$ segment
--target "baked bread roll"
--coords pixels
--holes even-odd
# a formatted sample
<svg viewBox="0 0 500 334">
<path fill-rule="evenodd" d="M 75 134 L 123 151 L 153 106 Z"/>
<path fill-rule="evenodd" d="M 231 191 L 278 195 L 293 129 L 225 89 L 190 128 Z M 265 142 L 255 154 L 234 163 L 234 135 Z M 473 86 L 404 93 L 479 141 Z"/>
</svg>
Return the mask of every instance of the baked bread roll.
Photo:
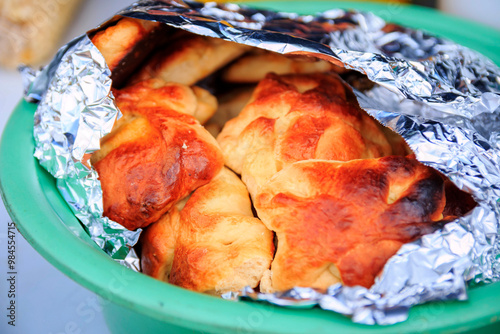
<svg viewBox="0 0 500 334">
<path fill-rule="evenodd" d="M 186 35 L 169 44 L 166 48 L 156 51 L 152 56 L 136 74 L 131 78 L 131 83 L 135 83 L 141 81 L 152 78 L 160 78 L 165 81 L 181 83 L 190 86 L 201 80 L 244 53 L 249 47 L 244 45 L 215 38 L 196 35 Z"/>
<path fill-rule="evenodd" d="M 146 39 L 154 30 L 160 26 L 160 23 L 151 21 L 128 18 L 122 18 L 117 21 L 116 24 L 96 33 L 91 39 L 92 43 L 99 49 L 111 71 L 113 71 L 126 56 L 131 53 L 133 49 L 137 46 L 139 42 Z"/>
<path fill-rule="evenodd" d="M 404 244 L 434 230 L 440 223 L 446 203 L 443 178 L 439 173 L 410 157 L 404 157 L 411 152 L 402 138 L 384 128 L 359 107 L 351 90 L 334 74 L 284 75 L 271 74 L 259 83 L 249 103 L 237 117 L 227 123 L 218 137 L 228 166 L 240 174 L 253 199 L 258 216 L 268 228 L 277 233 L 277 250 L 271 269 L 262 279 L 261 290 L 267 292 L 286 290 L 298 286 L 325 289 L 336 282 L 370 287 L 387 260 Z"/>
<path fill-rule="evenodd" d="M 183 206 L 179 205 L 173 208 L 156 223 L 147 228 L 141 239 L 142 247 L 142 262 L 143 272 L 154 277 L 191 290 L 213 294 L 220 294 L 230 291 L 238 291 L 247 286 L 256 287 L 265 271 L 269 268 L 274 252 L 273 233 L 266 228 L 259 219 L 253 217 L 250 200 L 245 186 L 235 174 L 224 168 L 211 182 L 197 189 Z"/>
<path fill-rule="evenodd" d="M 0 65 L 9 67 L 14 69 L 21 64 L 30 65 L 30 66 L 41 65 L 56 51 L 61 38 L 66 31 L 69 23 L 73 20 L 82 0 L 76 0 L 50 1 L 52 2 L 29 0 L 1 0 L 0 5 Z"/>
<path fill-rule="evenodd" d="M 306 74 L 310 73 L 334 71 L 338 73 L 342 73 L 346 70 L 327 61 L 305 56 L 299 56 L 289 57 L 273 52 L 257 49 L 255 49 L 238 59 L 224 70 L 222 77 L 225 81 L 236 83 L 256 83 L 264 79 L 267 74 L 272 72 L 279 75 L 290 74 Z"/>
<path fill-rule="evenodd" d="M 114 88 L 113 92 L 116 105 L 121 109 L 126 109 L 131 107 L 140 109 L 142 108 L 163 107 L 167 109 L 172 109 L 178 112 L 194 116 L 202 124 L 214 115 L 218 107 L 217 99 L 208 91 L 200 87 L 195 86 L 189 87 L 177 83 L 167 82 L 160 79 L 149 79 L 119 90 Z"/>
<path fill-rule="evenodd" d="M 391 155 L 405 155 L 409 153 L 404 150 L 394 149 L 384 133 L 379 123 L 360 108 L 352 92 L 335 73 L 325 74 L 291 75 L 280 76 L 270 74 L 258 84 L 250 101 L 237 117 L 227 122 L 217 139 L 224 153 L 226 165 L 241 175 L 252 196 L 257 192 L 257 188 L 285 166 L 297 161 L 312 159 L 320 159 L 344 161 L 355 159 L 376 158 Z"/>
<path fill-rule="evenodd" d="M 250 99 L 255 88 L 255 86 L 245 86 L 241 87 L 238 87 L 218 96 L 218 106 L 216 111 L 213 116 L 209 120 L 205 126 L 210 133 L 216 138 L 226 123 L 226 122 L 238 116 L 241 111 L 246 105 Z"/>
<path fill-rule="evenodd" d="M 267 292 L 286 290 L 298 286 L 325 289 L 339 281 L 349 286 L 360 285 L 369 288 L 388 259 L 404 244 L 433 231 L 440 225 L 445 205 L 444 181 L 439 173 L 409 157 L 391 156 L 377 159 L 354 160 L 346 162 L 312 160 L 297 162 L 281 170 L 269 182 L 262 186 L 254 201 L 258 215 L 266 226 L 275 232 L 278 240 L 276 252 L 268 279 L 263 281 L 261 289 Z"/>
<path fill-rule="evenodd" d="M 114 90 L 116 104 L 123 113 L 123 117 L 117 121 L 111 133 L 101 139 L 101 149 L 92 155 L 91 161 L 99 175 L 103 192 L 104 215 L 131 230 L 148 225 L 156 221 L 178 201 L 200 186 L 206 184 L 219 172 L 223 165 L 223 156 L 215 140 L 192 115 L 197 111 L 197 99 L 191 88 L 180 84 L 166 83 L 156 80 L 141 83 L 123 90 Z"/>
<path fill-rule="evenodd" d="M 147 227 L 141 238 L 143 271 L 154 277 L 195 291 L 217 294 L 259 286 L 263 292 L 282 291 L 299 285 L 324 289 L 335 283 L 369 287 L 386 262 L 402 245 L 436 229 L 450 215 L 461 213 L 456 204 L 462 197 L 458 194 L 452 204 L 446 207 L 444 177 L 409 156 L 410 150 L 402 138 L 382 126 L 360 108 L 352 91 L 335 73 L 305 73 L 332 70 L 332 65 L 323 62 L 305 63 L 264 52 L 250 54 L 238 60 L 225 71 L 226 80 L 250 83 L 259 79 L 270 69 L 262 57 L 270 57 L 271 67 L 288 75 L 269 74 L 259 83 L 242 112 L 237 113 L 248 96 L 244 92 L 223 103 L 222 111 L 210 123 L 219 128 L 230 117 L 217 139 L 221 147 L 200 124 L 211 118 L 217 106 L 217 99 L 206 90 L 193 85 L 231 62 L 248 50 L 247 46 L 207 37 L 179 33 L 167 47 L 156 52 L 128 82 L 135 84 L 125 88 L 112 90 L 123 116 L 90 159 L 100 177 L 103 193 L 104 215 L 130 229 Z M 93 38 L 114 72 L 129 54 L 158 27 L 133 20 L 122 19 Z M 260 220 L 254 217 L 248 191 L 253 199 Z M 124 33 L 124 45 L 109 45 Z M 277 238 L 277 252 L 274 259 L 273 230 Z M 226 165 L 242 176 L 242 180 L 223 166 L 225 158 Z"/>
</svg>

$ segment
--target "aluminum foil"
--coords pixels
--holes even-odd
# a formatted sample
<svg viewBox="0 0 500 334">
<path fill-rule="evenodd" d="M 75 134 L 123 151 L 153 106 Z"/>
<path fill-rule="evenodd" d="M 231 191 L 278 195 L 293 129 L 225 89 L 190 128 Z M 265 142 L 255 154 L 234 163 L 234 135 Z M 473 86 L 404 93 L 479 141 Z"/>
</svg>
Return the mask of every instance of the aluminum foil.
<svg viewBox="0 0 500 334">
<path fill-rule="evenodd" d="M 226 294 L 224 298 L 248 298 L 267 301 L 281 306 L 308 307 L 315 305 L 352 317 L 353 321 L 366 324 L 391 324 L 406 320 L 410 306 L 430 301 L 467 298 L 466 283 L 491 282 L 500 279 L 499 211 L 500 187 L 500 70 L 487 58 L 462 46 L 420 31 L 389 24 L 373 14 L 335 9 L 313 16 L 257 10 L 231 5 L 173 1 L 140 1 L 121 11 L 120 15 L 157 21 L 198 34 L 221 38 L 285 54 L 308 54 L 323 58 L 365 74 L 377 85 L 369 91 L 356 93 L 361 106 L 382 123 L 403 136 L 420 161 L 441 171 L 461 189 L 472 194 L 478 205 L 471 213 L 446 225 L 443 229 L 403 246 L 397 254 L 388 261 L 382 273 L 371 288 L 332 286 L 326 292 L 303 287 L 276 294 L 262 294 L 248 288 L 238 293 Z M 40 101 L 35 118 L 36 158 L 56 178 L 59 189 L 91 236 L 107 253 L 131 268 L 139 270 L 139 263 L 132 247 L 136 242 L 140 231 L 131 232 L 102 216 L 102 192 L 95 171 L 88 168 L 88 155 L 99 148 L 99 139 L 111 130 L 113 123 L 120 115 L 113 102 L 109 69 L 98 51 L 84 34 L 60 50 L 50 65 L 36 75 L 24 68 L 28 82 L 26 97 L 32 101 Z"/>
<path fill-rule="evenodd" d="M 121 114 L 115 106 L 110 91 L 111 87 L 110 72 L 103 57 L 85 35 L 72 41 L 69 45 L 62 48 L 49 66 L 42 70 L 31 85 L 27 87 L 25 95 L 29 101 L 41 99 L 35 115 L 34 135 L 35 141 L 35 156 L 43 167 L 57 179 L 57 187 L 77 218 L 83 223 L 92 239 L 101 248 L 115 259 L 135 270 L 140 270 L 138 259 L 131 247 L 136 244 L 141 231 L 129 231 L 125 228 L 103 216 L 102 191 L 96 171 L 89 168 L 89 153 L 99 149 L 100 138 L 110 132 L 115 121 Z M 27 75 L 33 76 L 26 68 L 21 71 Z"/>
</svg>

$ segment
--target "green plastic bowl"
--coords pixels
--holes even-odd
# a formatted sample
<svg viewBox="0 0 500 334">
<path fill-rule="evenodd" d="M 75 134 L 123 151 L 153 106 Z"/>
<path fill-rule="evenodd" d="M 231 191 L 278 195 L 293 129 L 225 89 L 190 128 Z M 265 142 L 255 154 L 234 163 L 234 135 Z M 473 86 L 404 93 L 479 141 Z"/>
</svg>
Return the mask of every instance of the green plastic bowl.
<svg viewBox="0 0 500 334">
<path fill-rule="evenodd" d="M 212 333 L 335 333 L 397 333 L 406 332 L 451 333 L 467 331 L 472 332 L 500 332 L 500 283 L 471 288 L 468 301 L 437 302 L 415 307 L 410 312 L 410 317 L 406 322 L 390 326 L 367 326 L 352 323 L 349 318 L 317 308 L 309 309 L 291 309 L 255 302 L 232 302 L 182 289 L 153 279 L 145 275 L 128 270 L 115 262 L 97 247 L 85 232 L 58 192 L 53 178 L 41 167 L 33 156 L 34 144 L 32 133 L 33 117 L 36 106 L 25 102 L 20 102 L 6 125 L 0 145 L 0 185 L 2 196 L 8 212 L 27 241 L 46 259 L 73 280 L 93 291 L 104 299 L 104 315 L 112 333 L 191 333 L 195 332 Z M 292 11 L 308 14 L 336 7 L 354 7 L 372 11 L 388 20 L 410 26 L 423 28 L 461 43 L 482 52 L 498 64 L 500 63 L 500 40 L 498 32 L 479 25 L 443 15 L 435 11 L 419 7 L 372 4 L 323 2 L 312 1 L 308 2 L 282 2 L 262 3 L 257 6 L 273 9 Z"/>
</svg>

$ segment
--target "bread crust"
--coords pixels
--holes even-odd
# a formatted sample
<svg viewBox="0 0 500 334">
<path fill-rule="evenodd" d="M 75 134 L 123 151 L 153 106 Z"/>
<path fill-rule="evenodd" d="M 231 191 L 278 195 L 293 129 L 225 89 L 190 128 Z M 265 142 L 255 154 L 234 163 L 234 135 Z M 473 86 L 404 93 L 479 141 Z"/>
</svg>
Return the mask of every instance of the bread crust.
<svg viewBox="0 0 500 334">
<path fill-rule="evenodd" d="M 219 172 L 223 165 L 223 157 L 216 141 L 200 124 L 193 116 L 197 108 L 196 96 L 189 87 L 179 84 L 167 83 L 159 84 L 157 80 L 152 83 L 140 83 L 122 91 L 114 90 L 116 103 L 124 115 L 116 124 L 111 133 L 103 138 L 100 151 L 96 152 L 91 159 L 92 163 L 99 175 L 103 192 L 104 215 L 131 230 L 148 225 L 156 221 L 178 201 L 185 197 L 195 189 L 207 183 Z"/>
<path fill-rule="evenodd" d="M 156 28 L 161 24 L 161 23 L 130 18 L 121 18 L 116 24 L 96 33 L 91 40 L 94 45 L 99 49 L 111 71 L 113 71 L 119 64 L 122 59 L 133 50 L 134 46 L 144 39 Z"/>
<path fill-rule="evenodd" d="M 145 273 L 154 277 L 191 290 L 213 294 L 220 294 L 230 291 L 238 291 L 246 286 L 257 287 L 264 273 L 269 268 L 274 252 L 273 233 L 265 227 L 259 219 L 253 217 L 249 195 L 244 185 L 234 173 L 225 168 L 210 183 L 197 189 L 191 196 L 182 209 L 174 208 L 159 221 L 148 228 L 141 240 L 143 249 L 142 260 L 145 265 L 142 269 Z"/>
<path fill-rule="evenodd" d="M 300 56 L 288 57 L 275 52 L 266 51 L 259 49 L 249 52 L 238 59 L 225 69 L 222 76 L 225 81 L 237 83 L 256 83 L 264 79 L 267 74 L 272 72 L 279 75 L 290 74 L 303 74 L 334 71 L 341 73 L 347 70 L 324 60 L 320 60 L 312 57 Z"/>
<path fill-rule="evenodd" d="M 245 286 L 260 287 L 263 292 L 283 291 L 298 286 L 325 289 L 336 283 L 370 287 L 388 259 L 396 253 L 400 246 L 440 227 L 445 217 L 463 213 L 456 204 L 465 198 L 454 189 L 446 190 L 454 196 L 453 205 L 446 205 L 444 176 L 416 161 L 402 138 L 380 124 L 360 108 L 350 87 L 335 73 L 310 73 L 334 69 L 332 65 L 323 61 L 312 63 L 300 62 L 268 52 L 253 52 L 237 60 L 222 73 L 224 79 L 235 82 L 256 82 L 271 67 L 287 75 L 267 74 L 257 86 L 250 98 L 244 93 L 231 99 L 219 116 L 211 120 L 216 132 L 225 124 L 216 141 L 200 124 L 210 119 L 217 108 L 217 99 L 206 90 L 192 85 L 226 65 L 247 51 L 249 47 L 217 39 L 183 33 L 173 37 L 168 47 L 157 51 L 131 79 L 127 88 L 113 90 L 117 105 L 123 114 L 109 135 L 103 138 L 101 149 L 90 158 L 99 175 L 103 189 L 104 215 L 130 229 L 147 227 L 141 239 L 143 272 L 156 278 L 191 290 L 213 294 L 242 290 Z M 136 20 L 122 19 L 116 25 L 94 35 L 93 42 L 104 45 L 102 52 L 111 69 L 156 26 L 146 26 Z M 124 34 L 124 45 L 113 45 L 113 38 Z M 249 194 L 253 199 L 259 219 L 253 215 Z M 273 231 L 276 235 L 277 249 L 274 256 Z M 241 179 L 223 165 L 224 161 Z M 249 99 L 239 114 L 241 103 Z"/>
<path fill-rule="evenodd" d="M 249 47 L 238 43 L 226 41 L 217 38 L 195 35 L 185 35 L 167 46 L 166 48 L 156 51 L 140 70 L 132 77 L 130 82 L 134 83 L 153 78 L 160 78 L 165 81 L 169 81 L 181 83 L 190 86 L 201 80 L 244 53 Z"/>
<path fill-rule="evenodd" d="M 258 215 L 266 226 L 277 234 L 277 251 L 271 269 L 261 285 L 263 291 L 285 290 L 297 286 L 326 289 L 329 285 L 339 282 L 349 285 L 371 286 L 385 263 L 403 244 L 434 230 L 443 216 L 445 202 L 443 179 L 439 173 L 419 163 L 411 156 L 405 157 L 409 152 L 403 139 L 387 130 L 360 108 L 350 88 L 335 74 L 321 74 L 279 75 L 269 74 L 258 85 L 249 103 L 236 118 L 227 122 L 217 139 L 221 146 L 228 166 L 241 175 L 252 197 Z"/>
<path fill-rule="evenodd" d="M 439 227 L 445 205 L 444 182 L 440 174 L 410 157 L 391 156 L 377 159 L 354 160 L 346 162 L 313 160 L 297 162 L 283 169 L 261 188 L 254 203 L 259 216 L 268 228 L 276 232 L 278 242 L 277 251 L 271 267 L 272 287 L 265 287 L 266 291 L 286 290 L 295 286 L 312 287 L 325 289 L 330 285 L 340 281 L 349 286 L 359 285 L 370 287 L 388 259 L 404 244 L 433 231 Z"/>
</svg>

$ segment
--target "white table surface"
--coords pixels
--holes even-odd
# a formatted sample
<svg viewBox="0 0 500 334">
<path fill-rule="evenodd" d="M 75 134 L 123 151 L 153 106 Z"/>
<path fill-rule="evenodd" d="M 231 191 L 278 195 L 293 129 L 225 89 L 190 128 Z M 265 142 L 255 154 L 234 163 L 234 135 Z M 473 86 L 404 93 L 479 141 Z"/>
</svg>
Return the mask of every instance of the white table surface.
<svg viewBox="0 0 500 334">
<path fill-rule="evenodd" d="M 108 334 L 109 332 L 99 306 L 97 296 L 93 293 L 74 282 L 55 268 L 36 252 L 17 231 L 16 235 L 16 267 L 17 271 L 16 292 L 16 327 L 7 324 L 8 287 L 7 282 L 7 225 L 11 220 L 1 200 L 0 202 L 0 333 L 11 334 L 60 334 L 64 333 L 81 334 Z M 86 0 L 68 30 L 62 44 L 104 21 L 112 14 L 123 8 L 133 1 L 119 0 Z M 1 134 L 11 112 L 22 97 L 21 76 L 15 71 L 0 69 L 0 132 Z"/>
<path fill-rule="evenodd" d="M 11 220 L 2 202 L 0 202 L 0 333 L 13 334 L 29 334 L 33 333 L 50 334 L 81 334 L 90 333 L 105 334 L 109 333 L 99 306 L 97 296 L 66 277 L 43 258 L 28 244 L 17 231 L 16 236 L 16 264 L 17 270 L 16 303 L 16 326 L 12 327 L 7 324 L 6 310 L 8 301 L 7 294 L 7 225 Z M 131 2 L 126 0 L 87 0 L 69 29 L 62 43 L 66 42 L 103 21 L 109 16 Z M 11 112 L 21 98 L 22 93 L 21 78 L 17 72 L 0 69 L 0 132 L 1 134 Z"/>
</svg>

